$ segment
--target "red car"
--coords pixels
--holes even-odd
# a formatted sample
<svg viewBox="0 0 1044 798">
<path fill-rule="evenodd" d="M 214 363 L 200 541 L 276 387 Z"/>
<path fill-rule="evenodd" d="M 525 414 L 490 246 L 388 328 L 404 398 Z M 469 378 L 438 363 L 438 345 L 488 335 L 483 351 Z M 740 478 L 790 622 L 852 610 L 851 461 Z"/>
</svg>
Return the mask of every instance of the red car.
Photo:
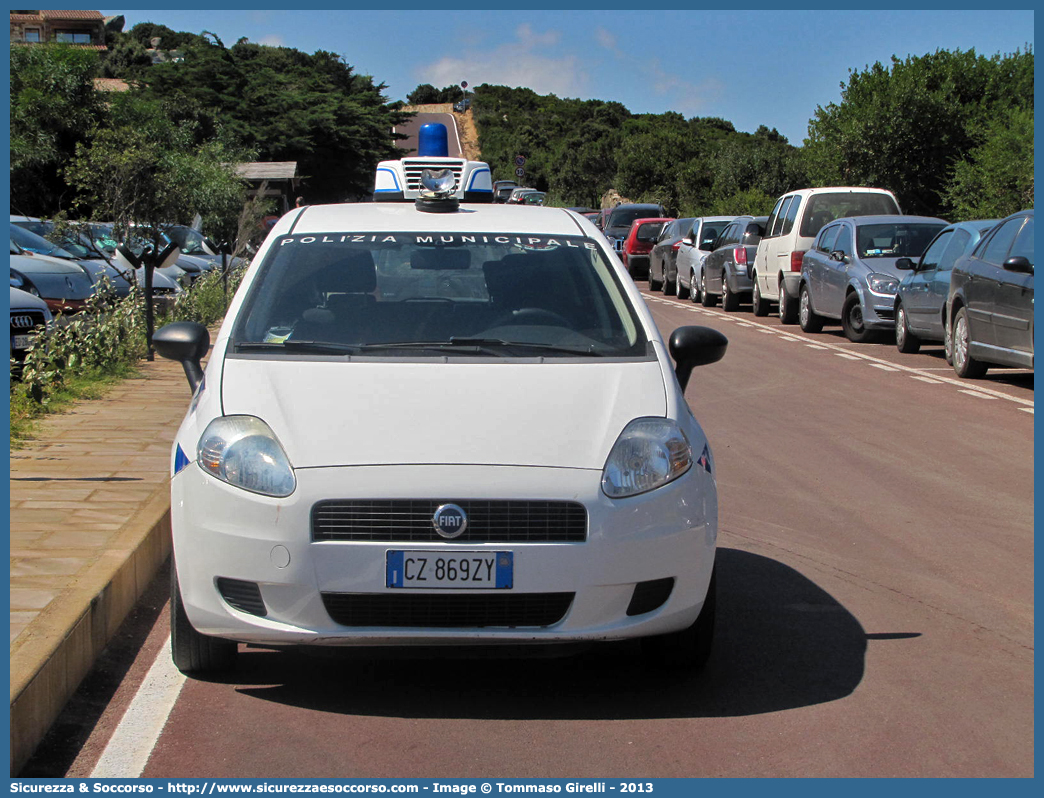
<svg viewBox="0 0 1044 798">
<path fill-rule="evenodd" d="M 650 253 L 664 225 L 671 222 L 674 218 L 639 218 L 634 220 L 622 246 L 620 255 L 623 262 L 632 278 L 648 278 L 650 265 Z"/>
</svg>

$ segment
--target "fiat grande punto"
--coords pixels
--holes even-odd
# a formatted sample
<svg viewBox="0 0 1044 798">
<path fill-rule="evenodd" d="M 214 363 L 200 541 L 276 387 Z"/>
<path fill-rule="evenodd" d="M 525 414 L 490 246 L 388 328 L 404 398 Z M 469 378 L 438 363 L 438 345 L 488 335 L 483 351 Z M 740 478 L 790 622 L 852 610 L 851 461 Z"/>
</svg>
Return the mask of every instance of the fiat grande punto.
<svg viewBox="0 0 1044 798">
<path fill-rule="evenodd" d="M 679 327 L 666 342 L 607 240 L 581 215 L 561 209 L 417 202 L 320 206 L 294 209 L 277 223 L 254 259 L 227 313 L 204 369 L 210 339 L 205 328 L 191 323 L 170 324 L 154 336 L 157 352 L 183 363 L 194 394 L 172 451 L 172 651 L 176 667 L 191 674 L 232 667 L 238 644 L 398 647 L 573 643 L 643 638 L 643 649 L 656 661 L 698 669 L 709 655 L 715 611 L 714 567 L 718 520 L 714 459 L 706 436 L 682 394 L 692 368 L 721 359 L 727 343 L 721 333 L 702 327 Z"/>
</svg>

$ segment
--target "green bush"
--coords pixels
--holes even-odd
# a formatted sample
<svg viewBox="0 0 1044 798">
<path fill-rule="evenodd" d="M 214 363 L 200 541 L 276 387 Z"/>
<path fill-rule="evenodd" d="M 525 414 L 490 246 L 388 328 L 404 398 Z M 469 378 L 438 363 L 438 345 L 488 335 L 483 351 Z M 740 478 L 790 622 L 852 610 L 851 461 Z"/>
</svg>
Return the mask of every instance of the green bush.
<svg viewBox="0 0 1044 798">
<path fill-rule="evenodd" d="M 71 382 L 84 383 L 124 373 L 147 354 L 144 305 L 144 295 L 135 283 L 129 296 L 116 301 L 110 285 L 106 285 L 88 300 L 86 309 L 71 317 L 57 317 L 53 325 L 34 334 L 23 364 L 11 363 L 11 418 L 31 418 L 48 411 L 56 395 L 65 398 Z M 242 278 L 244 269 L 229 271 L 226 284 L 220 271 L 210 271 L 177 297 L 170 312 L 163 315 L 159 323 L 187 320 L 210 326 L 222 318 Z"/>
</svg>

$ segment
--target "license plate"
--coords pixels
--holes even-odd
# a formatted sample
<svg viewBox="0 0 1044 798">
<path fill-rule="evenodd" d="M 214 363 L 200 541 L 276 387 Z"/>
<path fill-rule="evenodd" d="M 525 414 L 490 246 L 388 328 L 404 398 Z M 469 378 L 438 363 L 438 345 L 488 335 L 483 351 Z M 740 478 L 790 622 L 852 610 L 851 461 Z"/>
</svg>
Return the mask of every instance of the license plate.
<svg viewBox="0 0 1044 798">
<path fill-rule="evenodd" d="M 413 551 L 388 551 L 386 557 L 386 587 L 393 588 L 438 589 L 442 588 L 465 589 L 510 589 L 513 585 L 513 552 L 492 552 L 461 551 L 457 552 Z"/>
<path fill-rule="evenodd" d="M 26 335 L 12 335 L 12 347 L 16 350 L 23 350 L 28 349 L 30 336 Z"/>
</svg>

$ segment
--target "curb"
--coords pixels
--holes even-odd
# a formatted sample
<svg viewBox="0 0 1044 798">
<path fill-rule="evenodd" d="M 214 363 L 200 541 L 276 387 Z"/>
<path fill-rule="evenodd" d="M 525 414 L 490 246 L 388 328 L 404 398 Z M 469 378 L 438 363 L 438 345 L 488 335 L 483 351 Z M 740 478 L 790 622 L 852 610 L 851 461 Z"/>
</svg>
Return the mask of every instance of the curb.
<svg viewBox="0 0 1044 798">
<path fill-rule="evenodd" d="M 12 776 L 23 767 L 107 644 L 171 552 L 170 497 L 169 480 L 163 482 L 144 504 L 122 527 L 112 545 L 73 586 L 69 593 L 46 610 L 34 625 L 33 634 L 11 655 L 10 756 Z"/>
</svg>

